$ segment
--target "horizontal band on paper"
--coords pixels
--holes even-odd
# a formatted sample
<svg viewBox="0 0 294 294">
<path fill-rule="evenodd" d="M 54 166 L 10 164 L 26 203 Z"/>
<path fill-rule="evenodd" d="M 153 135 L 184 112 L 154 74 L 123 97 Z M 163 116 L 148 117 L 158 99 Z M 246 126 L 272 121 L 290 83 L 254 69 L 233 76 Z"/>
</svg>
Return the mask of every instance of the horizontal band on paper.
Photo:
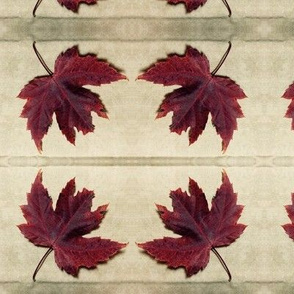
<svg viewBox="0 0 294 294">
<path fill-rule="evenodd" d="M 188 18 L 105 18 L 101 19 L 95 18 L 0 18 L 0 41 L 20 41 L 24 40 L 41 41 L 59 41 L 64 40 L 81 41 L 85 40 L 116 41 L 157 41 L 180 40 L 187 41 L 192 40 L 215 41 L 231 41 L 235 40 L 252 41 L 280 41 L 294 39 L 294 19 L 280 18 Z"/>
<path fill-rule="evenodd" d="M 248 156 L 237 156 L 201 157 L 63 157 L 27 156 L 17 156 L 13 157 L 3 156 L 0 159 L 0 167 L 31 167 L 54 166 L 208 166 L 231 167 L 294 167 L 294 157 L 289 156 L 258 156 L 254 157 Z"/>
</svg>

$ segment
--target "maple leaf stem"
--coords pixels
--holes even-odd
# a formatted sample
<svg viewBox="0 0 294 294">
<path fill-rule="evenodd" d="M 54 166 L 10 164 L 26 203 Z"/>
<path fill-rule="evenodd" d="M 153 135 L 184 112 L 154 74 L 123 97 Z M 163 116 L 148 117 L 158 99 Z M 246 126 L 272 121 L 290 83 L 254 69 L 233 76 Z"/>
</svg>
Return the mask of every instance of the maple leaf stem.
<svg viewBox="0 0 294 294">
<path fill-rule="evenodd" d="M 33 279 L 34 283 L 36 280 L 35 278 L 38 272 L 42 266 L 48 256 L 53 250 L 53 249 L 51 246 L 44 255 L 38 264 L 34 272 L 33 277 Z"/>
<path fill-rule="evenodd" d="M 34 51 L 40 62 L 44 68 L 48 73 L 51 77 L 53 74 L 53 73 L 47 65 L 41 55 L 38 51 L 35 44 L 37 43 L 35 42 L 34 41 L 33 46 Z"/>
<path fill-rule="evenodd" d="M 228 48 L 224 54 L 220 61 L 216 67 L 211 73 L 212 76 L 214 76 L 218 71 L 221 67 L 229 54 L 232 46 L 231 42 L 229 42 L 229 44 Z"/>
<path fill-rule="evenodd" d="M 220 262 L 223 267 L 227 273 L 229 277 L 229 280 L 228 281 L 230 282 L 232 278 L 230 271 L 225 262 L 221 256 L 218 252 L 213 246 L 212 249 L 211 249 L 214 254 L 216 255 Z"/>
<path fill-rule="evenodd" d="M 40 4 L 41 4 L 42 0 L 38 0 L 33 10 L 33 14 L 34 18 L 36 15 L 36 11 Z"/>
<path fill-rule="evenodd" d="M 226 0 L 222 0 L 222 1 L 226 7 L 229 13 L 228 17 L 229 15 L 229 18 L 232 14 L 231 9 L 227 1 Z"/>
</svg>

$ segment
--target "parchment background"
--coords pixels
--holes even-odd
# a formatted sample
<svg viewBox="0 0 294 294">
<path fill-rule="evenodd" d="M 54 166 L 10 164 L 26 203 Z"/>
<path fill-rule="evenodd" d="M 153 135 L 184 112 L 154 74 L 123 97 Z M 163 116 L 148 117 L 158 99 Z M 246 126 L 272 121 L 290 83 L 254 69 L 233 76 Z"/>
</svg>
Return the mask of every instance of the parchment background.
<svg viewBox="0 0 294 294">
<path fill-rule="evenodd" d="M 171 6 L 160 0 L 100 0 L 98 5 L 92 6 L 81 5 L 78 15 L 68 11 L 53 0 L 45 0 L 38 9 L 36 18 L 31 17 L 34 1 L 8 0 L 0 9 L 0 83 L 1 95 L 0 118 L 0 287 L 1 293 L 229 293 L 292 293 L 294 289 L 294 244 L 279 226 L 289 221 L 283 206 L 290 203 L 294 185 L 294 133 L 291 129 L 291 121 L 283 117 L 290 101 L 280 98 L 294 78 L 294 20 L 294 2 L 289 0 L 245 1 L 229 0 L 234 15 L 230 19 L 221 0 L 210 0 L 203 8 L 186 15 L 183 5 Z M 91 88 L 100 95 L 109 112 L 110 121 L 94 116 L 95 132 L 84 136 L 78 133 L 75 147 L 67 142 L 54 122 L 43 142 L 44 153 L 39 155 L 26 128 L 26 120 L 18 118 L 25 101 L 15 98 L 23 86 L 35 76 L 46 74 L 32 50 L 32 41 L 37 41 L 37 47 L 52 70 L 58 53 L 78 43 L 81 53 L 91 52 L 121 68 L 130 80 Z M 240 221 L 249 225 L 243 235 L 232 245 L 219 251 L 229 266 L 233 276 L 232 282 L 228 284 L 225 272 L 213 254 L 205 271 L 187 279 L 183 269 L 171 270 L 141 252 L 134 243 L 172 235 L 162 224 L 156 212 L 154 202 L 170 207 L 169 191 L 181 187 L 187 189 L 189 176 L 196 180 L 210 200 L 221 183 L 221 169 L 226 170 L 238 194 L 238 202 L 246 206 Z M 95 191 L 94 207 L 110 202 L 109 210 L 100 228 L 91 234 L 129 243 L 124 252 L 92 271 L 81 269 L 78 280 L 57 269 L 52 253 L 37 276 L 38 283 L 31 282 L 32 273 L 46 249 L 33 246 L 21 235 L 16 226 L 25 221 L 18 206 L 26 203 L 26 195 L 40 167 L 43 171 L 44 183 L 55 203 L 60 191 L 71 178 L 75 177 L 79 191 L 84 187 Z M 155 113 L 164 95 L 177 87 L 165 87 L 135 80 L 139 73 L 155 61 L 171 53 L 183 53 L 188 44 L 207 54 L 213 69 L 227 48 L 228 40 L 233 43 L 232 51 L 218 74 L 229 76 L 240 84 L 249 98 L 240 101 L 245 118 L 238 120 L 238 129 L 225 155 L 221 153 L 221 141 L 210 122 L 197 142 L 189 147 L 187 134 L 177 135 L 168 130 L 172 115 L 154 121 Z"/>
</svg>

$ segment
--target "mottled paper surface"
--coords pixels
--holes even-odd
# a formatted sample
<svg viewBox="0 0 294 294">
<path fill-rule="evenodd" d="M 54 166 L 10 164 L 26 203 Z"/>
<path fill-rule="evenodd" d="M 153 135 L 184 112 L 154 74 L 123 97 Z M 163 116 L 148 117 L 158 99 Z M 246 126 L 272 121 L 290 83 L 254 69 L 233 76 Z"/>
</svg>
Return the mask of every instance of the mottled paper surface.
<svg viewBox="0 0 294 294">
<path fill-rule="evenodd" d="M 290 0 L 246 1 L 229 0 L 234 15 L 229 19 L 223 1 L 209 0 L 206 5 L 190 14 L 186 13 L 183 5 L 171 6 L 162 0 L 101 0 L 94 6 L 81 5 L 78 15 L 63 8 L 54 0 L 44 0 L 37 12 L 37 18 L 32 18 L 33 1 L 9 1 L 0 7 L 0 74 L 1 96 L 0 119 L 0 261 L 0 289 L 2 293 L 228 293 L 292 293 L 294 288 L 293 279 L 294 242 L 286 235 L 280 225 L 289 222 L 283 206 L 290 203 L 294 185 L 294 133 L 291 129 L 291 120 L 283 117 L 290 101 L 280 98 L 294 78 L 294 53 L 293 30 L 294 3 Z M 47 249 L 35 247 L 22 236 L 15 225 L 25 222 L 18 206 L 26 203 L 26 195 L 40 167 L 43 171 L 44 183 L 55 203 L 60 191 L 67 181 L 75 177 L 79 191 L 84 187 L 95 191 L 94 207 L 109 202 L 109 211 L 100 228 L 91 234 L 130 243 L 122 253 L 94 270 L 81 270 L 78 280 L 57 269 L 52 253 L 37 276 L 38 282 L 32 283 L 32 272 Z M 84 136 L 78 132 L 75 146 L 69 144 L 59 130 L 55 120 L 43 142 L 43 154 L 39 154 L 26 127 L 26 120 L 19 117 L 25 101 L 15 98 L 23 86 L 36 76 L 46 74 L 33 52 L 32 42 L 37 41 L 37 47 L 52 70 L 58 53 L 78 44 L 82 54 L 92 52 L 112 63 L 128 76 L 129 80 L 90 89 L 99 94 L 109 113 L 110 120 L 104 120 L 94 115 L 95 133 Z M 154 203 L 159 203 L 171 207 L 169 191 L 178 188 L 187 189 L 189 176 L 196 180 L 210 200 L 221 183 L 221 169 L 225 169 L 238 195 L 238 203 L 246 205 L 240 221 L 248 226 L 243 235 L 230 246 L 219 250 L 232 272 L 233 280 L 228 284 L 226 274 L 213 254 L 205 271 L 187 279 L 183 269 L 171 270 L 140 251 L 134 243 L 174 235 L 160 222 Z M 177 87 L 164 87 L 135 79 L 151 63 L 172 53 L 184 53 L 186 45 L 190 45 L 205 53 L 214 69 L 228 46 L 228 41 L 232 42 L 232 51 L 219 72 L 235 80 L 245 91 L 247 98 L 239 102 L 246 117 L 238 120 L 238 128 L 225 154 L 221 154 L 221 140 L 210 122 L 195 144 L 188 146 L 187 134 L 178 135 L 170 132 L 171 115 L 155 121 L 156 111 L 165 94 Z"/>
</svg>

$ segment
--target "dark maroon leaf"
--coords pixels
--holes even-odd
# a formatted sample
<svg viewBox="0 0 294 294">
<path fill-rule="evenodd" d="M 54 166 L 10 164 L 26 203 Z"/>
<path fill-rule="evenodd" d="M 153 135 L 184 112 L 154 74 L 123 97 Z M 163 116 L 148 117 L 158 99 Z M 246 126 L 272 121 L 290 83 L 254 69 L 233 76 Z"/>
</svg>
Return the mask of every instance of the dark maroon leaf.
<svg viewBox="0 0 294 294">
<path fill-rule="evenodd" d="M 21 206 L 22 211 L 27 223 L 18 226 L 23 235 L 30 241 L 37 246 L 48 247 L 49 249 L 42 259 L 37 267 L 33 277 L 34 281 L 38 271 L 48 255 L 53 249 L 55 254 L 55 260 L 59 268 L 76 277 L 80 267 L 95 268 L 98 263 L 107 261 L 112 256 L 119 252 L 118 251 L 127 245 L 98 237 L 84 238 L 83 236 L 98 228 L 106 212 L 108 204 L 100 206 L 95 210 L 91 212 L 92 201 L 95 192 L 84 189 L 74 196 L 75 190 L 75 180 L 70 180 L 60 194 L 54 211 L 52 200 L 42 182 L 42 175 L 40 171 L 32 185 L 31 191 L 27 196 L 27 200 L 28 204 Z"/>
<path fill-rule="evenodd" d="M 178 238 L 166 237 L 143 243 L 137 245 L 143 249 L 150 255 L 160 262 L 165 262 L 169 267 L 173 268 L 184 267 L 188 277 L 192 276 L 205 268 L 209 261 L 210 249 L 216 254 L 231 279 L 231 275 L 225 263 L 216 250 L 217 247 L 227 246 L 234 242 L 243 232 L 246 227 L 245 225 L 237 223 L 243 209 L 243 205 L 237 205 L 237 195 L 234 191 L 227 175 L 223 171 L 222 180 L 222 184 L 212 201 L 211 209 L 209 210 L 205 195 L 194 180 L 190 179 L 189 184 L 189 190 L 190 196 L 181 190 L 171 191 L 170 196 L 172 203 L 173 210 L 169 211 L 165 206 L 157 205 L 160 216 L 167 229 L 171 230 L 182 237 Z"/>
<path fill-rule="evenodd" d="M 50 75 L 37 77 L 28 83 L 21 91 L 18 97 L 27 100 L 22 112 L 21 116 L 28 119 L 27 125 L 27 129 L 31 131 L 32 137 L 39 151 L 42 151 L 42 139 L 47 132 L 53 120 L 54 112 L 60 129 L 70 143 L 75 144 L 75 128 L 84 134 L 95 131 L 93 126 L 91 113 L 92 111 L 102 118 L 107 118 L 106 109 L 98 95 L 83 87 L 85 85 L 93 85 L 98 86 L 127 78 L 106 62 L 99 60 L 94 54 L 80 55 L 77 46 L 75 46 L 58 56 L 55 63 L 55 70 L 53 74 L 36 51 L 39 58 Z"/>
<path fill-rule="evenodd" d="M 286 224 L 282 226 L 290 238 L 294 240 L 294 193 L 292 193 L 292 203 L 290 205 L 286 205 L 285 208 L 287 212 L 289 219 L 290 217 L 291 222 L 290 224 Z"/>
<path fill-rule="evenodd" d="M 167 0 L 169 4 L 173 4 L 176 5 L 180 3 L 182 3 L 185 5 L 187 13 L 188 12 L 192 12 L 192 11 L 197 9 L 202 6 L 208 1 L 206 0 Z M 226 0 L 222 0 L 227 9 L 229 13 L 229 16 L 231 16 L 231 10 L 229 5 Z"/>
<path fill-rule="evenodd" d="M 286 99 L 292 100 L 291 101 L 289 105 L 287 111 L 285 115 L 285 117 L 293 119 L 292 120 L 292 122 L 291 126 L 293 131 L 294 129 L 294 83 L 292 83 L 288 88 L 285 93 L 284 93 L 282 97 Z"/>
<path fill-rule="evenodd" d="M 247 97 L 242 89 L 232 80 L 228 77 L 215 75 L 230 51 L 230 46 L 216 69 L 211 73 L 208 59 L 205 55 L 192 47 L 188 46 L 184 56 L 175 55 L 170 55 L 166 60 L 160 61 L 151 66 L 147 71 L 137 78 L 159 84 L 166 86 L 177 85 L 183 86 L 166 95 L 165 98 L 159 108 L 157 118 L 165 117 L 169 112 L 173 112 L 172 123 L 170 126 L 170 130 L 179 134 L 189 129 L 189 140 L 190 144 L 194 143 L 205 128 L 209 113 L 211 113 L 212 118 L 212 122 L 222 139 L 222 151 L 226 150 L 233 136 L 233 132 L 237 129 L 237 118 L 244 117 L 237 100 Z"/>
<path fill-rule="evenodd" d="M 87 5 L 96 4 L 98 0 L 57 0 L 58 2 L 61 6 L 65 6 L 68 9 L 74 12 L 78 12 L 79 5 L 82 3 L 89 4 Z M 40 5 L 42 1 L 43 0 L 38 0 L 33 10 L 33 16 L 36 16 L 36 11 Z"/>
</svg>

